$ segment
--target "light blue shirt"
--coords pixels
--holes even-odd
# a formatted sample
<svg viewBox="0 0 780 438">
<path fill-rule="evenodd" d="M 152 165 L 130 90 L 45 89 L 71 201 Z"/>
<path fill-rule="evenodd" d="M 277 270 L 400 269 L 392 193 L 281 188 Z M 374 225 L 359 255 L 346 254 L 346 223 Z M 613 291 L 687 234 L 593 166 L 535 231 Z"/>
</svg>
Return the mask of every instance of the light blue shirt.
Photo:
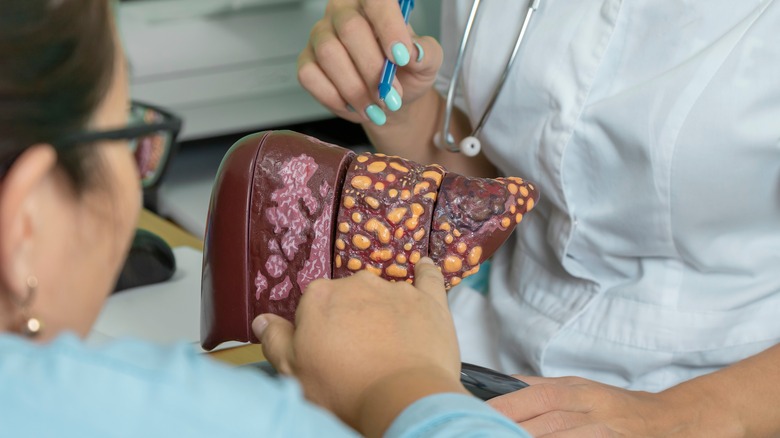
<svg viewBox="0 0 780 438">
<path fill-rule="evenodd" d="M 337 437 L 356 436 L 354 432 L 329 413 L 306 402 L 297 383 L 291 379 L 272 379 L 253 369 L 234 369 L 207 358 L 186 344 L 166 348 L 135 340 L 121 340 L 99 348 L 89 348 L 73 335 L 63 335 L 47 345 L 36 345 L 19 337 L 0 334 L 0 435 L 12 437 L 252 437 Z M 477 399 L 459 394 L 442 394 L 423 398 L 405 410 L 394 422 L 386 435 L 390 437 L 427 437 L 470 436 L 529 437 L 522 430 Z"/>
<path fill-rule="evenodd" d="M 504 174 L 523 177 L 537 183 L 542 199 L 492 261 L 488 297 L 455 289 L 450 294 L 464 359 L 506 372 L 523 372 L 550 376 L 577 375 L 628 388 L 657 391 L 755 355 L 780 341 L 780 46 L 780 1 L 680 0 L 541 0 L 509 77 L 481 134 L 484 153 Z M 483 2 L 465 60 L 458 103 L 474 124 L 481 117 L 510 55 L 529 1 Z M 444 88 L 472 0 L 443 2 L 442 40 L 446 63 L 439 87 Z"/>
</svg>

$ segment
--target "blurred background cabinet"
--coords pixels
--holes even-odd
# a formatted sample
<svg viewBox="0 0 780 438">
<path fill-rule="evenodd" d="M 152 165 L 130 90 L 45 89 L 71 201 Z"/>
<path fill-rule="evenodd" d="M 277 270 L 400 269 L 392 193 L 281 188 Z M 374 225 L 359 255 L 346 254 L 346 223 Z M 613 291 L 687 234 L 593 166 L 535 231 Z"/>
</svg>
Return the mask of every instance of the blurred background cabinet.
<svg viewBox="0 0 780 438">
<path fill-rule="evenodd" d="M 307 42 L 311 27 L 323 14 L 326 0 L 126 0 L 120 2 L 117 12 L 120 30 L 131 70 L 131 91 L 133 98 L 166 107 L 184 119 L 179 151 L 160 190 L 158 212 L 196 235 L 203 236 L 212 182 L 222 157 L 232 143 L 247 133 L 267 129 L 295 129 L 341 145 L 359 149 L 365 147 L 365 138 L 358 126 L 337 120 L 304 91 L 297 82 L 296 65 L 298 54 Z M 418 0 L 411 21 L 418 34 L 438 35 L 439 0 Z"/>
</svg>

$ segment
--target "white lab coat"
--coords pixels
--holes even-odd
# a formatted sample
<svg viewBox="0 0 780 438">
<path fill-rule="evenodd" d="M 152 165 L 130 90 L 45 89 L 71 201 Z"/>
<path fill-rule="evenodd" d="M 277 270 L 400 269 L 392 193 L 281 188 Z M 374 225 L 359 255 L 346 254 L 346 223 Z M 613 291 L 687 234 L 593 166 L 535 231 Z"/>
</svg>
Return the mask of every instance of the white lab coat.
<svg viewBox="0 0 780 438">
<path fill-rule="evenodd" d="M 464 287 L 450 293 L 464 360 L 501 370 L 553 376 L 576 375 L 628 388 L 657 391 L 756 354 L 780 341 L 780 1 L 684 0 L 542 0 L 508 81 L 482 134 L 483 150 L 503 174 L 524 177 L 538 184 L 542 199 L 493 260 L 487 298 Z M 475 125 L 481 116 L 512 47 L 529 2 L 522 0 L 485 0 L 466 57 L 459 103 Z M 438 88 L 444 91 L 470 7 L 470 0 L 443 1 L 442 35 L 446 61 Z"/>
</svg>

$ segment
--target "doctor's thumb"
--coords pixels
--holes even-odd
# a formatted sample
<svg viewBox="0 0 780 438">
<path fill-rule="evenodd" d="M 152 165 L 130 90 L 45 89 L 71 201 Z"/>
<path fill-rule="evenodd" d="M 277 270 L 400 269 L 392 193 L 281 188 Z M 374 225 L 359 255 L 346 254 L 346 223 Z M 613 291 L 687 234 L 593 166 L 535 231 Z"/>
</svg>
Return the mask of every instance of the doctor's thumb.
<svg viewBox="0 0 780 438">
<path fill-rule="evenodd" d="M 292 374 L 293 341 L 294 331 L 293 325 L 285 319 L 276 315 L 270 314 L 263 314 L 255 318 L 252 323 L 252 329 L 255 335 L 261 341 L 263 353 L 268 361 L 273 365 L 276 370 L 283 374 L 290 375 Z"/>
</svg>

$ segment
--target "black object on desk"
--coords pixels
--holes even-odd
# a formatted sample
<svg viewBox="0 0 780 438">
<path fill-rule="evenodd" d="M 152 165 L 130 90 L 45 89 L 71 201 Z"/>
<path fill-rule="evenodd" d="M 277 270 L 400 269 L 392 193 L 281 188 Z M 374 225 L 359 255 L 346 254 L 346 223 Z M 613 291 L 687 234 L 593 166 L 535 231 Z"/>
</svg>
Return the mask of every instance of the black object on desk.
<svg viewBox="0 0 780 438">
<path fill-rule="evenodd" d="M 492 398 L 527 387 L 528 384 L 511 376 L 503 374 L 491 369 L 467 363 L 462 363 L 461 374 L 461 382 L 468 391 L 481 400 L 486 401 Z M 267 360 L 246 365 L 245 366 L 257 369 L 275 378 L 279 374 Z"/>
<path fill-rule="evenodd" d="M 498 396 L 525 388 L 528 384 L 509 375 L 503 374 L 491 369 L 467 363 L 462 363 L 461 376 L 461 382 L 467 390 L 477 397 L 485 401 Z"/>
<path fill-rule="evenodd" d="M 162 238 L 151 232 L 141 229 L 137 229 L 128 255 L 113 292 L 119 292 L 126 289 L 168 281 L 176 271 L 176 263 L 174 254 L 171 248 Z"/>
</svg>

